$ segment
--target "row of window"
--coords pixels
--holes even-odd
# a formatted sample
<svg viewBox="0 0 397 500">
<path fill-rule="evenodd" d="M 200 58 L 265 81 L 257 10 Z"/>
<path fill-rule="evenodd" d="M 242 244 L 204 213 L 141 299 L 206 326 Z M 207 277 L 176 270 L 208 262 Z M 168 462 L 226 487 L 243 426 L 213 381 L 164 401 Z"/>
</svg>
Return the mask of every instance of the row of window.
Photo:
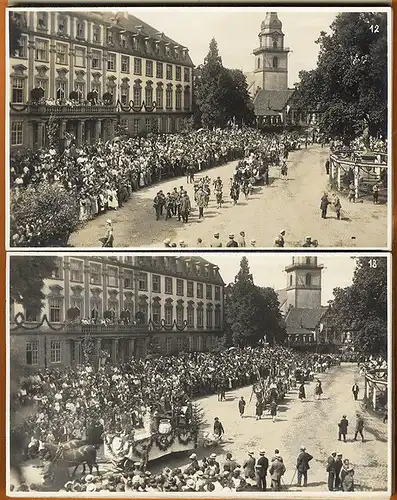
<svg viewBox="0 0 397 500">
<path fill-rule="evenodd" d="M 31 341 L 26 343 L 26 348 L 25 352 L 26 356 L 26 365 L 39 365 L 39 341 Z M 61 363 L 62 359 L 61 358 L 61 341 L 56 340 L 52 340 L 50 343 L 50 363 L 56 364 L 57 363 Z"/>
<path fill-rule="evenodd" d="M 35 60 L 39 62 L 49 62 L 49 40 L 36 39 L 35 44 Z M 174 74 L 174 65 L 160 62 L 155 62 L 155 69 L 156 78 L 163 79 L 164 75 L 164 65 L 166 80 L 173 80 Z M 85 47 L 74 46 L 74 67 L 87 68 L 87 51 Z M 69 60 L 68 45 L 60 43 L 56 43 L 56 63 L 62 65 L 68 65 Z M 102 70 L 102 52 L 97 50 L 92 50 L 91 55 L 91 69 Z M 117 71 L 117 54 L 109 52 L 108 54 L 105 68 L 109 71 Z M 129 74 L 131 57 L 128 55 L 120 55 L 120 69 L 121 73 Z M 133 70 L 134 75 L 142 76 L 143 59 L 134 56 L 133 61 Z M 27 58 L 27 37 L 22 37 L 20 46 L 16 55 L 22 58 Z M 154 77 L 154 61 L 150 60 L 145 60 L 145 76 L 150 77 Z M 175 81 L 182 81 L 182 66 L 175 65 Z M 184 82 L 190 82 L 190 68 L 183 68 L 183 78 Z"/>
<path fill-rule="evenodd" d="M 78 19 L 73 22 L 65 15 L 59 14 L 57 17 L 56 31 L 58 36 L 71 36 L 75 35 L 76 39 L 87 41 L 99 45 L 103 42 L 108 46 L 113 47 L 118 44 L 122 49 L 133 50 L 140 50 L 146 53 L 161 56 L 172 57 L 176 59 L 185 59 L 187 55 L 187 49 L 183 47 L 173 47 L 168 43 L 163 43 L 159 40 L 153 40 L 146 36 L 139 36 L 137 32 L 129 37 L 126 33 L 116 33 L 111 27 L 102 29 L 98 24 L 92 24 L 91 36 L 88 36 L 86 23 Z M 37 29 L 40 31 L 48 31 L 49 27 L 49 22 L 48 13 L 40 11 L 37 15 Z"/>
<path fill-rule="evenodd" d="M 131 95 L 131 88 L 125 84 L 121 86 L 119 95 L 116 94 L 117 90 L 117 85 L 113 83 L 106 86 L 106 92 L 110 93 L 113 97 L 114 103 L 119 97 L 122 104 L 128 104 L 132 96 L 135 106 L 142 106 L 142 97 L 147 104 L 152 103 L 155 95 L 157 109 L 163 109 L 164 103 L 164 89 L 158 85 L 154 92 L 153 88 L 148 84 L 144 90 L 144 96 L 140 85 L 134 85 Z M 174 104 L 174 96 L 175 98 L 175 109 L 182 109 L 182 96 L 184 109 L 189 109 L 191 104 L 190 93 L 190 89 L 186 87 L 184 91 L 178 88 L 174 90 L 168 87 L 165 91 L 165 105 L 166 109 L 172 109 Z M 11 102 L 15 104 L 25 103 L 27 101 L 26 90 L 27 79 L 23 77 L 12 77 L 12 83 Z M 68 82 L 59 80 L 56 83 L 56 99 L 66 99 L 68 96 Z M 74 85 L 74 91 L 77 92 L 79 99 L 84 100 L 87 94 L 87 86 L 85 82 L 78 82 L 76 81 Z M 43 97 L 49 97 L 48 86 L 48 79 L 37 77 L 35 83 L 36 87 L 43 89 Z M 91 91 L 97 94 L 98 98 L 101 97 L 102 84 L 96 81 L 91 83 Z"/>
<path fill-rule="evenodd" d="M 312 275 L 310 274 L 306 274 L 305 277 L 305 286 L 311 286 L 312 284 Z M 290 275 L 289 284 L 289 286 L 292 286 L 293 284 L 293 277 L 294 276 Z"/>
</svg>

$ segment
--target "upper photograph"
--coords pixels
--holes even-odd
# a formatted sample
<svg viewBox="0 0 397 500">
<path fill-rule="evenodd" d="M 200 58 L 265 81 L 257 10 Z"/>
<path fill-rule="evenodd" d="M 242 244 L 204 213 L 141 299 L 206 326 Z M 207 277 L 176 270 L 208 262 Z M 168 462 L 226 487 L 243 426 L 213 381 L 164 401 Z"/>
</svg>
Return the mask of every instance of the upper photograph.
<svg viewBox="0 0 397 500">
<path fill-rule="evenodd" d="M 149 7 L 122 9 L 8 9 L 7 157 L 9 161 L 6 193 L 8 248 L 66 247 L 75 249 L 126 248 L 220 248 L 257 247 L 262 249 L 312 247 L 324 248 L 389 249 L 391 244 L 391 145 L 388 139 L 391 128 L 391 9 L 281 8 L 275 13 L 262 8 Z"/>
</svg>

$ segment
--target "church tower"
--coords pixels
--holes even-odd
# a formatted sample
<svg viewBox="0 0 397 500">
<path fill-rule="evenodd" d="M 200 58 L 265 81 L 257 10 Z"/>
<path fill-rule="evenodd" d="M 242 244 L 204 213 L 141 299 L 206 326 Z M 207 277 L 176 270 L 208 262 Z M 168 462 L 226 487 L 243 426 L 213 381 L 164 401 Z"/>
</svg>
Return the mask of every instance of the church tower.
<svg viewBox="0 0 397 500">
<path fill-rule="evenodd" d="M 286 308 L 287 312 L 291 307 L 297 308 L 312 309 L 321 307 L 321 301 L 322 275 L 323 265 L 317 263 L 317 257 L 312 257 L 300 256 L 292 258 L 292 264 L 284 268 L 287 274 L 286 301 Z"/>
<path fill-rule="evenodd" d="M 261 30 L 258 36 L 260 45 L 252 52 L 255 56 L 255 67 L 254 71 L 256 86 L 264 90 L 273 90 L 280 91 L 288 89 L 288 58 L 289 48 L 284 47 L 284 35 L 282 31 L 282 24 L 276 12 L 267 12 L 265 19 L 261 24 Z"/>
</svg>

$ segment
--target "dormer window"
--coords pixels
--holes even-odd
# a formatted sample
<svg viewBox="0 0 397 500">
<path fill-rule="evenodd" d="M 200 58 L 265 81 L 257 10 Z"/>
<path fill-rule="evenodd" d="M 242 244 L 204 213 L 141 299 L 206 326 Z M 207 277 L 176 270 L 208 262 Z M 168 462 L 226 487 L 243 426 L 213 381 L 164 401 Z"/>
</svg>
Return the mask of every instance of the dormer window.
<svg viewBox="0 0 397 500">
<path fill-rule="evenodd" d="M 59 17 L 58 26 L 58 32 L 61 34 L 66 34 L 67 32 L 67 18 L 62 16 L 63 17 Z"/>
<path fill-rule="evenodd" d="M 126 48 L 127 48 L 127 39 L 125 35 L 123 34 L 121 34 L 120 37 L 120 43 L 121 47 Z"/>
<path fill-rule="evenodd" d="M 37 25 L 39 29 L 46 30 L 48 29 L 48 13 L 44 12 L 39 12 L 37 15 Z"/>
<path fill-rule="evenodd" d="M 114 44 L 114 40 L 113 31 L 112 33 L 111 29 L 107 29 L 106 37 L 108 46 L 109 45 L 113 45 Z"/>
<path fill-rule="evenodd" d="M 93 42 L 99 44 L 101 41 L 101 30 L 100 26 L 96 25 L 94 25 L 93 28 Z"/>
</svg>

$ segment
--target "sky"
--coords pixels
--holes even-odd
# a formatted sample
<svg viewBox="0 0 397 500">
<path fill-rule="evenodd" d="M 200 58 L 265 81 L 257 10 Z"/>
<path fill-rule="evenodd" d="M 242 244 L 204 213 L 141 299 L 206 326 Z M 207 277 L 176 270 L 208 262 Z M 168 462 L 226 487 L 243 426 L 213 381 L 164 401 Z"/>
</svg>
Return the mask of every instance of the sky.
<svg viewBox="0 0 397 500">
<path fill-rule="evenodd" d="M 227 68 L 241 69 L 245 72 L 254 71 L 254 62 L 253 49 L 259 45 L 258 35 L 261 23 L 264 19 L 268 9 L 255 7 L 216 8 L 178 7 L 161 8 L 139 8 L 129 9 L 129 12 L 165 34 L 180 44 L 189 48 L 189 53 L 196 66 L 202 63 L 208 52 L 209 43 L 213 36 L 216 39 L 223 64 Z M 330 32 L 329 27 L 338 13 L 324 9 L 313 11 L 296 10 L 277 8 L 278 16 L 283 25 L 284 39 L 284 45 L 292 50 L 289 56 L 289 88 L 298 80 L 298 74 L 301 69 L 309 70 L 316 67 L 319 46 L 314 43 L 318 38 L 321 31 Z"/>
<path fill-rule="evenodd" d="M 277 290 L 286 288 L 286 274 L 283 269 L 292 263 L 292 254 L 288 254 L 249 253 L 246 254 L 254 281 L 257 286 L 271 287 Z M 333 299 L 333 289 L 337 287 L 343 288 L 347 286 L 351 285 L 355 266 L 355 260 L 351 258 L 351 255 L 343 254 L 318 254 L 318 263 L 324 265 L 322 280 L 322 305 L 327 305 L 328 300 Z M 227 284 L 233 281 L 240 267 L 240 261 L 243 255 L 240 253 L 231 254 L 219 253 L 215 253 L 203 256 L 209 261 L 219 266 L 221 276 L 225 282 Z"/>
</svg>

